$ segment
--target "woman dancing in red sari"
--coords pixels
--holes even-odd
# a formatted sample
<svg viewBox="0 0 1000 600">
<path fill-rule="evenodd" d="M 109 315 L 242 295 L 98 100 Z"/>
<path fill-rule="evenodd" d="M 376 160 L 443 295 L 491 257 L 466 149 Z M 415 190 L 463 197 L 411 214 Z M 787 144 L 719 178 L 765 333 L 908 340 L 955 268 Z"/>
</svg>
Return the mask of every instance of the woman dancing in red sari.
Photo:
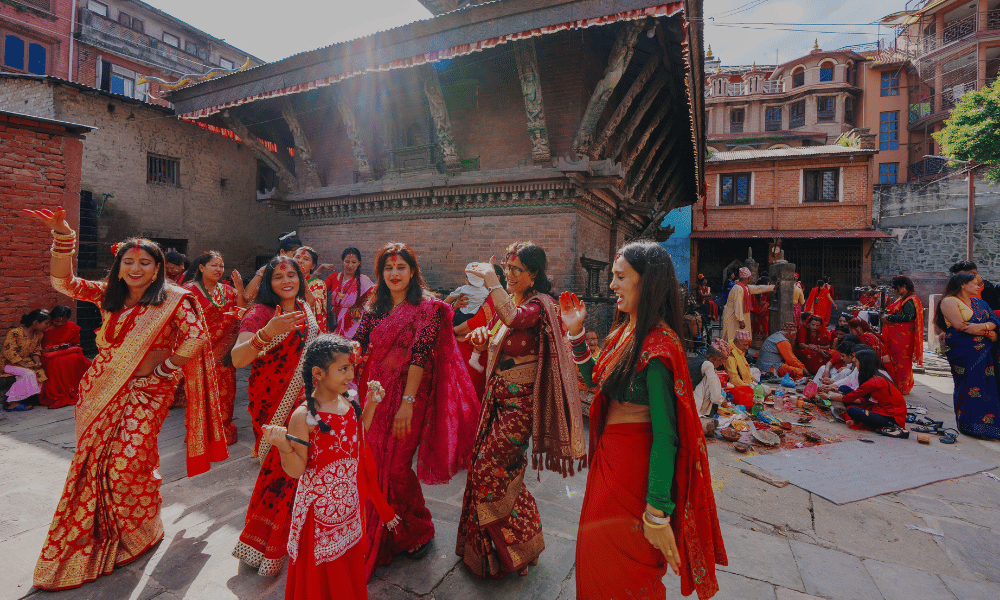
<svg viewBox="0 0 1000 600">
<path fill-rule="evenodd" d="M 576 579 L 578 600 L 596 600 L 634 598 L 665 600 L 666 590 L 662 580 L 669 565 L 681 578 L 681 593 L 686 596 L 695 590 L 701 599 L 711 598 L 719 589 L 714 566 L 728 564 L 718 519 L 703 429 L 695 404 L 684 348 L 673 327 L 680 327 L 682 304 L 669 254 L 656 242 L 632 242 L 621 249 L 613 265 L 611 288 L 617 296 L 615 326 L 595 362 L 584 340 L 585 306 L 573 295 L 564 293 L 560 300 L 562 315 L 580 373 L 600 387 L 590 410 L 590 467 L 577 538 Z"/>
<path fill-rule="evenodd" d="M 379 527 L 379 518 L 372 508 L 367 509 L 366 530 L 370 549 L 365 572 L 369 579 L 376 567 L 390 563 L 394 554 L 405 553 L 417 559 L 425 554 L 434 535 L 434 527 L 419 484 L 446 484 L 458 471 L 468 466 L 479 408 L 479 403 L 453 334 L 451 307 L 428 294 L 414 251 L 404 244 L 391 242 L 381 248 L 376 258 L 377 287 L 355 336 L 365 354 L 358 389 L 366 389 L 368 381 L 379 381 L 385 388 L 385 398 L 375 410 L 369 437 L 379 475 L 380 488 L 403 524 L 392 533 Z M 419 447 L 417 473 L 413 469 L 413 458 Z"/>
<path fill-rule="evenodd" d="M 924 338 L 923 309 L 922 304 L 914 292 L 914 284 L 907 276 L 896 276 L 891 283 L 898 297 L 886 307 L 882 336 L 894 365 L 893 378 L 897 388 L 905 395 L 911 392 L 914 385 L 912 368 L 914 362 L 922 366 L 923 344 Z"/>
<path fill-rule="evenodd" d="M 159 246 L 150 240 L 132 238 L 114 247 L 115 258 L 107 281 L 88 281 L 73 276 L 72 257 L 76 250 L 76 235 L 67 223 L 64 209 L 26 211 L 44 222 L 53 232 L 51 267 L 53 288 L 71 297 L 99 305 L 104 322 L 95 339 L 100 352 L 80 384 L 80 398 L 75 411 L 76 448 L 64 489 L 34 573 L 34 587 L 47 590 L 75 588 L 137 558 L 163 537 L 157 435 L 169 410 L 182 364 L 189 403 L 185 414 L 188 476 L 207 471 L 211 462 L 225 459 L 228 455 L 220 420 L 214 366 L 206 347 L 209 336 L 199 306 L 186 290 L 165 282 L 164 256 Z"/>
<path fill-rule="evenodd" d="M 817 315 L 810 315 L 804 326 L 799 329 L 795 347 L 795 353 L 804 364 L 808 373 L 816 373 L 830 358 L 830 336 L 823 324 L 822 318 Z"/>
<path fill-rule="evenodd" d="M 239 271 L 232 271 L 233 287 L 220 282 L 225 272 L 224 258 L 218 251 L 207 251 L 200 256 L 184 276 L 184 288 L 191 291 L 202 307 L 211 338 L 211 350 L 216 363 L 223 423 L 227 444 L 231 445 L 237 442 L 237 427 L 232 423 L 236 391 L 236 371 L 228 355 L 238 336 L 240 318 L 247 301 L 243 297 L 243 284 Z"/>
<path fill-rule="evenodd" d="M 279 573 L 287 553 L 291 509 L 295 494 L 296 481 L 283 473 L 279 452 L 263 437 L 264 425 L 286 426 L 290 414 L 302 401 L 304 394 L 301 368 L 305 348 L 318 334 L 318 326 L 305 299 L 305 279 L 293 258 L 278 255 L 266 265 L 256 298 L 257 303 L 246 312 L 241 323 L 239 336 L 231 354 L 235 368 L 251 365 L 248 407 L 256 441 L 251 453 L 262 464 L 248 508 L 244 528 L 232 555 L 257 569 L 260 575 L 273 576 Z"/>
<path fill-rule="evenodd" d="M 484 279 L 495 314 L 487 327 L 479 327 L 471 336 L 474 346 L 489 346 L 485 370 L 489 377 L 463 500 L 456 550 L 466 566 L 479 577 L 500 578 L 514 571 L 526 576 L 529 563 L 535 565 L 545 546 L 537 503 L 523 483 L 528 466 L 528 442 L 532 440 L 532 461 L 536 468 L 541 467 L 567 475 L 573 473 L 573 461 L 584 458 L 583 424 L 577 377 L 563 334 L 555 302 L 546 294 L 552 287 L 545 273 L 546 255 L 535 243 L 522 242 L 509 245 L 504 264 L 510 297 L 501 286 L 491 264 L 478 263 L 468 272 Z"/>
<path fill-rule="evenodd" d="M 50 313 L 51 327 L 45 331 L 42 340 L 42 365 L 48 377 L 42 387 L 39 400 L 42 405 L 52 409 L 75 404 L 79 396 L 79 383 L 92 362 L 84 356 L 80 344 L 80 326 L 70 320 L 73 311 L 69 306 L 58 305 Z"/>
</svg>

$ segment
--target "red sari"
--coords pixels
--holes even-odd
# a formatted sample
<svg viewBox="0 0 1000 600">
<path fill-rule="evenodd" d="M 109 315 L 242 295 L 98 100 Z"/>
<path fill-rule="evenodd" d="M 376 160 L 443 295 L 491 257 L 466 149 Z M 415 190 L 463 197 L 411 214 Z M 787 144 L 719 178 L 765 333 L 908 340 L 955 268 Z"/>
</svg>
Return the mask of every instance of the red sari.
<svg viewBox="0 0 1000 600">
<path fill-rule="evenodd" d="M 434 538 L 434 527 L 419 484 L 446 484 L 458 471 L 468 466 L 475 433 L 479 404 L 453 334 L 451 307 L 438 300 L 425 297 L 417 306 L 404 301 L 387 315 L 378 317 L 366 311 L 356 336 L 364 351 L 364 363 L 358 378 L 358 388 L 365 390 L 369 381 L 379 381 L 387 393 L 376 409 L 368 433 L 379 477 L 379 486 L 402 523 L 393 533 L 379 525 L 379 519 L 372 507 L 366 511 L 366 534 L 370 548 L 366 564 L 366 579 L 379 566 L 390 563 L 394 554 L 413 550 Z M 411 364 L 423 367 L 423 375 L 414 401 L 410 435 L 401 440 L 392 435 L 392 421 L 401 404 L 408 370 Z M 413 467 L 413 455 L 417 455 L 416 472 Z"/>
<path fill-rule="evenodd" d="M 642 516 L 645 511 L 652 432 L 652 423 L 605 424 L 609 399 L 598 392 L 590 409 L 590 469 L 579 528 L 576 556 L 578 600 L 603 600 L 632 598 L 663 599 L 667 596 L 662 581 L 667 569 L 663 554 L 647 541 L 643 533 Z M 696 408 L 683 344 L 669 327 L 661 326 L 652 330 L 644 339 L 637 373 L 646 368 L 650 360 L 658 357 L 674 376 L 674 389 L 679 446 L 671 495 L 676 507 L 671 519 L 681 567 L 681 593 L 686 596 L 695 591 L 700 599 L 711 598 L 719 589 L 715 573 L 715 564 L 728 564 L 718 519 L 704 434 Z M 595 379 L 602 379 L 618 359 L 612 354 L 625 348 L 626 327 L 620 327 L 606 345 L 594 369 Z"/>
<path fill-rule="evenodd" d="M 328 326 L 326 306 L 327 296 L 327 286 L 320 277 L 314 276 L 308 279 L 307 283 L 308 289 L 312 299 L 310 306 L 316 319 L 321 334 L 329 332 Z"/>
<path fill-rule="evenodd" d="M 805 311 L 818 316 L 823 319 L 823 329 L 828 328 L 830 322 L 832 309 L 834 305 L 832 298 L 832 288 L 827 285 L 820 287 L 816 287 L 812 289 L 806 302 Z"/>
<path fill-rule="evenodd" d="M 820 352 L 802 347 L 804 345 L 817 345 L 823 347 L 829 347 L 831 342 L 829 332 L 822 326 L 814 336 L 809 328 L 808 324 L 804 324 L 799 330 L 796 341 L 795 352 L 798 357 L 806 365 L 806 370 L 810 373 L 815 373 L 830 359 Z"/>
<path fill-rule="evenodd" d="M 34 587 L 50 591 L 77 587 L 139 557 L 163 537 L 157 435 L 169 410 L 180 375 L 133 377 L 136 370 L 150 351 L 165 349 L 190 359 L 183 367 L 189 403 L 185 413 L 188 476 L 208 471 L 210 463 L 228 458 L 220 417 L 213 362 L 207 350 L 208 333 L 199 307 L 186 290 L 167 283 L 167 298 L 160 306 L 139 305 L 113 313 L 102 310 L 103 324 L 95 338 L 100 352 L 80 383 L 80 397 L 75 409 L 76 448 L 64 489 L 34 573 Z M 102 304 L 106 283 L 70 277 L 51 280 L 56 290 L 78 300 Z"/>
<path fill-rule="evenodd" d="M 363 529 L 364 508 L 369 497 L 382 522 L 392 521 L 394 514 L 378 487 L 378 477 L 373 457 L 353 409 L 344 415 L 319 412 L 316 417 L 331 426 L 329 433 L 322 433 L 317 426 L 310 431 L 307 467 L 298 483 L 292 515 L 288 547 L 290 562 L 285 590 L 285 600 L 367 600 L 367 580 L 364 567 L 368 548 Z"/>
<path fill-rule="evenodd" d="M 894 365 L 894 371 L 892 375 L 897 388 L 905 395 L 909 394 L 914 386 L 913 371 L 913 362 L 922 365 L 924 331 L 922 303 L 914 293 L 904 298 L 897 298 L 887 306 L 886 311 L 889 315 L 901 312 L 907 302 L 913 302 L 916 318 L 912 321 L 897 323 L 884 321 L 883 328 L 883 337 Z"/>
<path fill-rule="evenodd" d="M 67 321 L 64 325 L 46 330 L 42 339 L 42 365 L 48 378 L 43 384 L 39 399 L 41 404 L 51 409 L 75 404 L 78 400 L 80 382 L 92 362 L 84 356 L 80 344 L 80 327 L 72 321 Z M 66 344 L 68 348 L 55 348 Z"/>
<path fill-rule="evenodd" d="M 329 296 L 329 309 L 328 322 L 335 328 L 333 332 L 353 340 L 360 323 L 362 312 L 361 307 L 364 303 L 366 297 L 374 286 L 373 282 L 364 274 L 341 281 L 342 273 L 332 273 L 325 281 Z M 359 303 L 359 285 L 361 301 Z"/>
<path fill-rule="evenodd" d="M 210 337 L 212 353 L 216 362 L 223 426 L 227 443 L 231 445 L 237 443 L 237 427 L 232 423 L 233 418 L 236 389 L 236 369 L 227 358 L 238 336 L 239 330 L 240 309 L 237 303 L 238 294 L 234 287 L 218 282 L 211 296 L 200 282 L 190 281 L 184 287 L 192 293 L 202 307 Z"/>
<path fill-rule="evenodd" d="M 752 331 L 753 341 L 758 344 L 763 342 L 770 334 L 770 292 L 757 295 L 751 302 L 753 310 L 752 321 Z"/>
<path fill-rule="evenodd" d="M 299 308 L 306 314 L 306 328 L 273 337 L 250 367 L 248 408 L 251 417 L 256 442 L 251 454 L 262 463 L 248 508 L 244 527 L 232 555 L 257 569 L 262 576 L 273 576 L 279 574 L 287 549 L 291 511 L 296 489 L 296 480 L 287 476 L 281 466 L 280 453 L 262 438 L 263 425 L 287 426 L 288 418 L 304 396 L 304 382 L 302 376 L 302 362 L 305 348 L 318 334 L 318 326 L 310 308 L 299 304 Z M 239 331 L 255 332 L 266 325 L 274 313 L 274 308 L 259 304 L 246 311 Z"/>
</svg>

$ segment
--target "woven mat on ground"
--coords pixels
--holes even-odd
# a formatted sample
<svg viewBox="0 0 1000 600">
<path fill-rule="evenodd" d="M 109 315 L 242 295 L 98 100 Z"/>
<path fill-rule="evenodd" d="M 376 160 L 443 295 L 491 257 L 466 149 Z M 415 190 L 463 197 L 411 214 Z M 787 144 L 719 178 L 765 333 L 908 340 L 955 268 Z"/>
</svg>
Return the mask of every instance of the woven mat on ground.
<svg viewBox="0 0 1000 600">
<path fill-rule="evenodd" d="M 839 505 L 880 495 L 915 488 L 931 483 L 993 469 L 996 465 L 962 456 L 956 452 L 918 445 L 914 439 L 904 440 L 876 437 L 871 444 L 855 440 L 801 449 L 795 449 L 743 459 L 747 463 L 787 479 L 790 483 Z"/>
</svg>

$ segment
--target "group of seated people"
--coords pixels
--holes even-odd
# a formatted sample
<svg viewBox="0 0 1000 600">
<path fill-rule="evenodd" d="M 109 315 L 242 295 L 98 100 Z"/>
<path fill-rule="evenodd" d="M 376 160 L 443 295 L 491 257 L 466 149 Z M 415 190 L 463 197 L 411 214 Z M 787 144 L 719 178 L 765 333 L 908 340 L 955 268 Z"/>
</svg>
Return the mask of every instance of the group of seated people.
<svg viewBox="0 0 1000 600">
<path fill-rule="evenodd" d="M 768 382 L 775 383 L 786 376 L 798 384 L 807 384 L 809 395 L 838 404 L 833 405 L 833 415 L 853 428 L 865 428 L 890 437 L 906 438 L 910 434 L 905 430 L 906 403 L 891 374 L 891 366 L 880 339 L 865 322 L 841 314 L 844 329 L 827 332 L 819 318 L 804 315 L 805 328 L 797 332 L 794 323 L 785 323 L 781 331 L 768 337 L 759 350 L 755 366 L 760 374 L 755 373 L 747 356 L 751 341 L 749 332 L 738 332 L 732 343 L 717 340 L 706 352 L 706 360 L 702 363 L 694 395 L 699 412 L 707 423 L 714 415 L 718 406 L 725 405 L 730 395 L 733 403 L 750 407 L 753 402 L 755 389 L 762 377 Z M 717 372 L 724 368 L 726 384 L 725 388 Z"/>
<path fill-rule="evenodd" d="M 71 320 L 72 310 L 68 306 L 58 305 L 51 312 L 43 309 L 36 309 L 22 316 L 19 325 L 11 329 L 6 335 L 0 359 L 0 390 L 5 390 L 4 411 L 26 411 L 34 408 L 33 400 L 50 409 L 75 404 L 78 398 L 79 383 L 90 364 L 80 348 L 80 327 Z"/>
</svg>

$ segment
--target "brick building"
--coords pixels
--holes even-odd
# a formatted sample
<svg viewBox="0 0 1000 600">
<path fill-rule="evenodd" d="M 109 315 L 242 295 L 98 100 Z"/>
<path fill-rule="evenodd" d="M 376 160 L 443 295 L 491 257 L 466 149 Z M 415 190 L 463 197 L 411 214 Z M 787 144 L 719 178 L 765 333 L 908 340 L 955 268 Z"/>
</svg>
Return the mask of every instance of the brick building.
<svg viewBox="0 0 1000 600">
<path fill-rule="evenodd" d="M 603 293 L 616 246 L 640 234 L 663 236 L 659 227 L 668 211 L 696 201 L 703 178 L 704 148 L 700 0 L 659 4 L 645 0 L 507 0 L 462 8 L 392 30 L 290 57 L 284 60 L 171 92 L 168 97 L 183 118 L 230 129 L 250 143 L 276 174 L 272 202 L 299 218 L 298 233 L 326 258 L 337 257 L 344 246 L 358 246 L 370 262 L 375 248 L 392 238 L 411 243 L 421 257 L 429 284 L 437 288 L 459 285 L 466 262 L 487 259 L 513 240 L 534 239 L 547 249 L 556 288 Z M 453 2 L 429 2 L 436 11 L 454 9 Z"/>
<path fill-rule="evenodd" d="M 832 145 L 782 149 L 748 150 L 715 153 L 706 163 L 707 196 L 704 206 L 694 206 L 691 251 L 692 280 L 698 272 L 705 274 L 717 290 L 724 277 L 724 270 L 735 260 L 743 262 L 750 249 L 762 272 L 784 251 L 785 260 L 795 264 L 807 289 L 821 276 L 831 276 L 839 297 L 848 297 L 855 286 L 871 283 L 871 239 L 889 236 L 872 227 L 872 201 L 873 135 L 865 134 L 856 147 Z"/>
<path fill-rule="evenodd" d="M 3 300 L 0 304 L 0 333 L 18 324 L 21 315 L 36 308 L 49 309 L 57 303 L 66 303 L 66 298 L 58 295 L 50 284 L 47 265 L 51 239 L 43 225 L 17 209 L 22 207 L 53 208 L 63 206 L 67 209 L 69 221 L 76 227 L 79 223 L 79 202 L 83 136 L 92 131 L 92 127 L 0 110 L 0 204 L 4 209 L 0 214 L 0 234 L 5 242 L 0 247 L 0 260 L 9 268 L 18 269 L 18 276 L 5 278 Z"/>
<path fill-rule="evenodd" d="M 53 75 L 68 79 L 72 46 L 71 39 L 72 8 L 70 2 L 54 0 L 11 0 L 6 2 L 0 2 L 0 71 L 44 75 Z"/>
</svg>

